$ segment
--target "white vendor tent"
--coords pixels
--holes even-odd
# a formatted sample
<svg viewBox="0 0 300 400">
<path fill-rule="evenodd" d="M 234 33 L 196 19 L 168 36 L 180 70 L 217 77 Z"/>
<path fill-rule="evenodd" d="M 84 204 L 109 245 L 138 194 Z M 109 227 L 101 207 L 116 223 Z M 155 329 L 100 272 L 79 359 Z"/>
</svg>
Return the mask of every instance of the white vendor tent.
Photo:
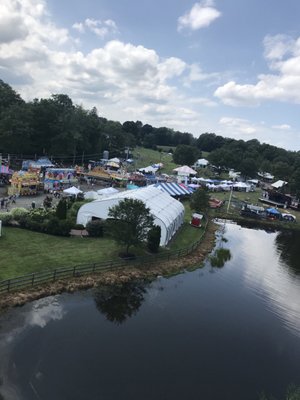
<svg viewBox="0 0 300 400">
<path fill-rule="evenodd" d="M 275 183 L 271 184 L 272 187 L 277 189 L 281 188 L 286 185 L 288 184 L 288 182 L 281 180 L 276 181 Z"/>
<path fill-rule="evenodd" d="M 120 192 L 110 196 L 85 204 L 79 209 L 77 217 L 77 223 L 85 226 L 93 218 L 107 219 L 110 208 L 118 204 L 122 200 L 126 198 L 131 198 L 143 201 L 150 210 L 151 213 L 154 218 L 154 224 L 161 227 L 161 238 L 160 245 L 165 246 L 175 234 L 184 221 L 184 206 L 178 201 L 173 198 L 168 194 L 153 186 L 148 186 L 148 187 Z"/>
<path fill-rule="evenodd" d="M 87 199 L 91 200 L 95 200 L 99 198 L 99 196 L 96 191 L 89 191 L 84 193 L 84 198 Z"/>
<path fill-rule="evenodd" d="M 155 174 L 157 172 L 158 168 L 151 166 L 146 166 L 148 167 L 140 168 L 139 171 L 147 174 Z"/>
<path fill-rule="evenodd" d="M 251 186 L 243 182 L 238 182 L 234 184 L 233 183 L 232 187 L 242 191 L 245 190 L 247 192 L 249 192 L 251 188 Z"/>
<path fill-rule="evenodd" d="M 112 187 L 107 187 L 109 188 L 105 188 L 97 190 L 97 194 L 100 195 L 105 195 L 105 196 L 114 194 L 119 192 L 119 190 Z"/>
<path fill-rule="evenodd" d="M 82 193 L 82 191 L 76 187 L 74 186 L 71 187 L 67 189 L 63 190 L 63 193 L 70 195 L 74 195 L 76 196 L 80 193 Z"/>
<path fill-rule="evenodd" d="M 173 171 L 177 172 L 178 175 L 196 175 L 197 173 L 198 172 L 194 170 L 188 166 L 184 165 L 186 166 L 179 167 L 174 169 Z"/>
</svg>

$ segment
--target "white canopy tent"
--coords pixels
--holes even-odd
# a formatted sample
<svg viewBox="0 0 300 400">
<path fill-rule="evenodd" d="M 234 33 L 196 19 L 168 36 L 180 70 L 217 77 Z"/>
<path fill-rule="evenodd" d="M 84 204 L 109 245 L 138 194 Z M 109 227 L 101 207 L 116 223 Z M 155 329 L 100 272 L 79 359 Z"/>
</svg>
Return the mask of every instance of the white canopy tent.
<svg viewBox="0 0 300 400">
<path fill-rule="evenodd" d="M 76 197 L 79 193 L 83 193 L 82 192 L 81 190 L 74 186 L 71 187 L 64 190 L 63 189 L 63 193 L 70 195 L 75 195 Z"/>
<path fill-rule="evenodd" d="M 119 192 L 119 190 L 112 187 L 107 187 L 109 188 L 105 188 L 97 190 L 97 194 L 100 195 L 111 195 Z"/>
<path fill-rule="evenodd" d="M 159 169 L 152 166 L 146 166 L 148 167 L 140 168 L 139 171 L 148 174 L 146 173 L 150 174 L 148 173 L 155 174 L 157 171 Z"/>
<path fill-rule="evenodd" d="M 84 193 L 84 198 L 87 199 L 91 200 L 95 200 L 99 198 L 99 196 L 96 191 L 89 191 Z"/>
<path fill-rule="evenodd" d="M 161 238 L 160 245 L 165 246 L 175 234 L 184 221 L 184 206 L 178 201 L 173 198 L 168 194 L 151 185 L 151 186 L 138 189 L 120 192 L 110 196 L 99 199 L 84 205 L 79 209 L 77 217 L 77 223 L 85 226 L 93 218 L 107 219 L 108 217 L 109 210 L 112 206 L 116 205 L 122 200 L 126 198 L 131 198 L 143 201 L 150 211 L 154 218 L 154 224 L 161 227 Z"/>
<path fill-rule="evenodd" d="M 193 169 L 186 165 L 184 166 L 173 169 L 175 170 L 172 170 L 178 173 L 178 175 L 196 175 L 197 173 L 197 171 L 193 170 Z"/>
<path fill-rule="evenodd" d="M 252 187 L 244 182 L 238 182 L 234 184 L 233 183 L 232 187 L 235 188 L 239 189 L 244 190 L 247 192 L 249 192 L 251 188 Z"/>
</svg>

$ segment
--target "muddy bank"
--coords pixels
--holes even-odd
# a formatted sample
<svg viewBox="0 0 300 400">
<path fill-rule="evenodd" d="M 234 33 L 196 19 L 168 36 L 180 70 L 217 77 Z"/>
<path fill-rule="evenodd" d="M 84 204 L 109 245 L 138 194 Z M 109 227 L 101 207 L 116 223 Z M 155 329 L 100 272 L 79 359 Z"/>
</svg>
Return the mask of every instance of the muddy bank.
<svg viewBox="0 0 300 400">
<path fill-rule="evenodd" d="M 214 247 L 216 238 L 215 234 L 219 227 L 215 224 L 210 222 L 204 237 L 197 249 L 190 254 L 181 258 L 176 259 L 153 264 L 148 264 L 144 266 L 134 267 L 126 266 L 128 267 L 112 271 L 106 271 L 101 273 L 63 280 L 60 280 L 31 288 L 23 289 L 17 292 L 8 293 L 0 296 L 0 310 L 4 310 L 9 307 L 20 306 L 26 303 L 40 298 L 62 293 L 67 292 L 71 293 L 77 290 L 81 290 L 91 288 L 103 284 L 109 285 L 120 284 L 135 280 L 145 279 L 150 280 L 154 279 L 158 276 L 167 276 L 173 274 L 179 273 L 186 269 L 196 266 L 200 266 Z"/>
</svg>

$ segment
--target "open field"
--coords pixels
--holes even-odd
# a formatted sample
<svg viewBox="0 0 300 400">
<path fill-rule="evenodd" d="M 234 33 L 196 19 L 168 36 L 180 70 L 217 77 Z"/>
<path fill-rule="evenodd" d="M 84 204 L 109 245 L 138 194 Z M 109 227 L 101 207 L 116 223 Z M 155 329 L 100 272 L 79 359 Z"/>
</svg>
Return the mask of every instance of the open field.
<svg viewBox="0 0 300 400">
<path fill-rule="evenodd" d="M 89 264 L 118 258 L 118 253 L 125 248 L 119 245 L 109 238 L 92 238 L 70 237 L 62 237 L 54 236 L 23 229 L 10 227 L 3 227 L 2 236 L 0 239 L 0 280 L 6 279 L 34 272 L 46 270 L 52 270 L 63 267 L 69 267 L 82 264 Z M 188 200 L 185 204 L 186 211 L 185 222 L 181 229 L 169 245 L 167 249 L 174 250 L 191 245 L 194 242 L 200 237 L 201 229 L 192 228 L 189 224 L 191 213 Z M 145 246 L 141 246 L 137 248 L 132 247 L 130 251 L 139 256 L 149 254 Z M 161 253 L 168 250 L 160 249 Z"/>
<path fill-rule="evenodd" d="M 161 162 L 165 165 L 161 171 L 162 173 L 166 173 L 168 174 L 172 173 L 173 169 L 178 166 L 173 161 L 172 155 L 164 152 L 160 152 L 155 150 L 143 148 L 142 147 L 138 147 L 134 149 L 133 154 L 135 161 L 134 169 L 137 169 Z"/>
</svg>

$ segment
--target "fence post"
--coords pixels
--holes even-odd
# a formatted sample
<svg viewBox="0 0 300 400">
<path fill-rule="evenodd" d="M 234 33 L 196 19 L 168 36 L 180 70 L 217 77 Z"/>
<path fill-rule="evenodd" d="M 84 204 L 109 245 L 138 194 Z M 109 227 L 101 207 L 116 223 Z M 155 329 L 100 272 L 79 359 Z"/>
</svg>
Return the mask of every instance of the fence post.
<svg viewBox="0 0 300 400">
<path fill-rule="evenodd" d="M 73 277 L 75 277 L 76 271 L 76 266 L 74 266 L 73 271 Z"/>
<path fill-rule="evenodd" d="M 55 268 L 53 275 L 53 283 L 56 279 L 56 270 Z"/>
<path fill-rule="evenodd" d="M 11 281 L 9 278 L 7 285 L 7 290 L 9 293 L 10 289 Z"/>
<path fill-rule="evenodd" d="M 94 262 L 92 271 L 94 274 L 95 270 L 96 264 Z"/>
<path fill-rule="evenodd" d="M 34 281 L 35 275 L 33 272 L 32 276 L 31 285 L 33 286 L 34 285 Z"/>
</svg>

